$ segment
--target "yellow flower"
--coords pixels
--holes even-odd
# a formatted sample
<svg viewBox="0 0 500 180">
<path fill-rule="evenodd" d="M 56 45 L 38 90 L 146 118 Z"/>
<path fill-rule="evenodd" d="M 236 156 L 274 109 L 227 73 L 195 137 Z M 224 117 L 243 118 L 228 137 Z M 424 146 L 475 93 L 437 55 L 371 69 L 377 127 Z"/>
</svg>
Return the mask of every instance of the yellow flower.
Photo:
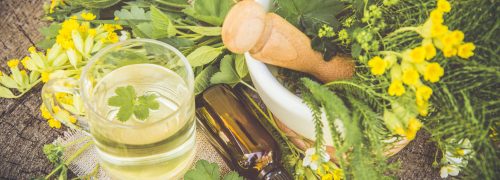
<svg viewBox="0 0 500 180">
<path fill-rule="evenodd" d="M 422 123 L 414 117 L 411 117 L 408 124 L 408 130 L 406 132 L 406 138 L 409 140 L 413 140 L 415 138 L 416 134 L 421 127 L 422 127 Z"/>
<path fill-rule="evenodd" d="M 424 80 L 431 81 L 429 82 L 435 83 L 435 82 L 439 81 L 440 77 L 442 77 L 444 74 L 444 70 L 439 64 L 434 62 L 435 63 L 430 63 L 426 66 L 424 76 Z"/>
<path fill-rule="evenodd" d="M 42 103 L 40 107 L 41 114 L 43 118 L 47 119 L 47 120 L 52 118 L 52 117 L 51 113 L 50 113 L 45 105 L 45 104 Z"/>
<path fill-rule="evenodd" d="M 2 70 L 1 72 L 0 70 L 0 76 L 4 75 L 3 74 Z"/>
<path fill-rule="evenodd" d="M 20 61 L 17 59 L 12 59 L 7 62 L 8 67 L 12 68 L 17 67 Z"/>
<path fill-rule="evenodd" d="M 28 51 L 31 53 L 36 53 L 36 47 L 32 46 L 28 48 Z"/>
<path fill-rule="evenodd" d="M 119 39 L 118 35 L 114 32 L 108 32 L 107 37 L 103 39 L 100 40 L 105 43 L 107 42 L 114 43 L 115 43 L 119 41 Z"/>
<path fill-rule="evenodd" d="M 47 82 L 49 81 L 49 75 L 51 75 L 47 72 L 42 72 L 41 75 L 42 82 L 46 83 Z"/>
<path fill-rule="evenodd" d="M 27 76 L 27 74 L 26 70 L 21 70 L 20 72 L 22 76 Z"/>
<path fill-rule="evenodd" d="M 406 135 L 406 131 L 401 127 L 396 127 L 395 132 L 397 134 L 402 135 L 400 136 L 405 136 Z"/>
<path fill-rule="evenodd" d="M 341 180 L 344 176 L 343 170 L 341 169 L 335 169 L 333 173 L 334 180 Z"/>
<path fill-rule="evenodd" d="M 409 54 L 411 59 L 412 59 L 413 64 L 414 63 L 420 63 L 424 61 L 426 57 L 426 52 L 424 47 L 417 47 L 413 49 L 412 49 Z"/>
<path fill-rule="evenodd" d="M 96 34 L 96 30 L 94 29 L 90 29 L 89 28 L 88 33 L 90 36 L 95 36 Z"/>
<path fill-rule="evenodd" d="M 369 60 L 368 64 L 371 69 L 371 73 L 375 75 L 380 75 L 384 74 L 386 67 L 387 69 L 388 63 L 380 57 L 378 56 L 376 56 Z"/>
<path fill-rule="evenodd" d="M 88 12 L 83 12 L 82 14 L 81 12 L 81 17 L 85 20 L 90 21 L 95 19 L 97 17 L 92 13 L 90 12 L 86 13 Z"/>
<path fill-rule="evenodd" d="M 432 11 L 431 10 L 430 17 L 430 18 L 433 24 L 439 24 L 443 23 L 444 19 L 443 21 L 443 12 L 436 9 Z"/>
<path fill-rule="evenodd" d="M 426 60 L 429 60 L 433 58 L 433 56 L 434 58 L 436 54 L 436 50 L 433 44 L 431 43 L 423 45 L 423 47 L 425 50 L 425 55 Z"/>
<path fill-rule="evenodd" d="M 418 111 L 421 116 L 427 116 L 428 114 L 428 102 L 421 102 L 421 105 L 417 105 Z"/>
<path fill-rule="evenodd" d="M 402 75 L 403 83 L 404 83 L 408 85 L 414 85 L 418 82 L 419 78 L 419 74 L 418 73 L 415 69 L 411 68 L 404 70 L 403 71 L 403 77 Z"/>
<path fill-rule="evenodd" d="M 463 41 L 464 37 L 464 36 L 463 32 L 457 30 L 450 32 L 445 34 L 445 35 L 440 38 L 441 43 L 445 46 L 453 46 L 457 45 Z"/>
<path fill-rule="evenodd" d="M 58 129 L 61 127 L 61 122 L 58 121 L 52 118 L 48 120 L 49 127 L 50 127 Z"/>
<path fill-rule="evenodd" d="M 327 174 L 323 176 L 322 175 L 321 180 L 333 180 L 333 175 L 331 174 Z"/>
<path fill-rule="evenodd" d="M 431 36 L 434 37 L 439 37 L 446 33 L 447 31 L 448 33 L 448 27 L 444 25 L 440 24 L 435 24 L 433 23 L 431 27 Z"/>
<path fill-rule="evenodd" d="M 451 7 L 450 3 L 446 0 L 438 0 L 437 5 L 437 9 L 439 9 L 441 11 L 446 12 L 450 12 L 451 8 Z"/>
<path fill-rule="evenodd" d="M 472 43 L 467 43 L 460 45 L 458 48 L 458 56 L 462 58 L 468 59 L 470 57 L 474 55 L 474 52 L 473 52 L 475 48 L 475 45 Z"/>
<path fill-rule="evenodd" d="M 388 91 L 389 95 L 394 96 L 400 96 L 405 93 L 405 89 L 401 81 L 396 79 L 395 81 L 394 79 L 389 87 Z"/>
<path fill-rule="evenodd" d="M 70 115 L 69 117 L 69 121 L 74 124 L 75 122 L 76 124 L 77 119 L 73 116 Z"/>
<path fill-rule="evenodd" d="M 418 87 L 416 91 L 416 101 L 417 105 L 421 106 L 425 104 L 430 98 L 433 92 L 431 88 L 427 86 L 423 85 L 419 87 Z"/>
<path fill-rule="evenodd" d="M 441 50 L 443 51 L 443 55 L 448 58 L 448 57 L 452 57 L 456 55 L 457 53 L 457 49 L 454 48 L 450 46 L 446 46 Z"/>
<path fill-rule="evenodd" d="M 21 60 L 21 65 L 22 63 L 24 67 L 28 68 L 29 65 L 28 65 L 31 59 L 31 58 L 27 56 L 25 57 Z"/>
</svg>

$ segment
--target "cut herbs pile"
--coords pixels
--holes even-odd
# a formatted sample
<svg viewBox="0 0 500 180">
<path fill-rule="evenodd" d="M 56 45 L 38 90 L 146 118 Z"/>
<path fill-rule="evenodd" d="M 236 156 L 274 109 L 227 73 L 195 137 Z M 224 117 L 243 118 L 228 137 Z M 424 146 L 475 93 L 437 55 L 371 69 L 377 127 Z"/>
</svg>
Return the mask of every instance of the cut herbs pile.
<svg viewBox="0 0 500 180">
<path fill-rule="evenodd" d="M 388 144 L 402 139 L 413 140 L 420 129 L 431 134 L 431 139 L 438 147 L 433 165 L 440 168 L 441 177 L 455 176 L 459 173 L 468 178 L 491 179 L 498 176 L 498 135 L 500 104 L 498 91 L 500 66 L 498 44 L 499 24 L 496 20 L 498 3 L 493 1 L 475 0 L 466 1 L 370 0 L 275 0 L 273 10 L 308 35 L 312 40 L 311 46 L 329 59 L 338 53 L 350 54 L 357 64 L 355 77 L 351 80 L 335 81 L 322 85 L 305 75 L 283 69 L 284 84 L 298 91 L 313 113 L 317 139 L 313 147 L 305 152 L 295 147 L 273 124 L 272 115 L 259 111 L 269 122 L 268 126 L 280 143 L 285 156 L 283 164 L 298 179 L 383 179 L 396 170 L 396 164 L 389 164 L 384 153 Z M 128 1 L 112 0 L 53 0 L 45 6 L 47 19 L 53 21 L 51 25 L 40 30 L 45 37 L 36 47 L 29 48 L 29 56 L 8 61 L 11 74 L 0 74 L 0 97 L 9 98 L 20 97 L 34 86 L 54 78 L 69 77 L 79 77 L 82 68 L 95 53 L 109 44 L 131 38 L 147 38 L 156 39 L 172 45 L 186 55 L 195 73 L 195 90 L 197 95 L 211 85 L 222 83 L 233 85 L 240 83 L 248 86 L 248 72 L 242 55 L 233 54 L 226 50 L 221 40 L 220 31 L 226 13 L 235 2 L 231 0 L 198 0 L 191 2 L 183 0 L 132 0 Z M 56 94 L 56 99 L 65 108 L 53 108 L 60 115 L 53 118 L 44 105 L 39 108 L 51 127 L 60 128 L 61 122 L 78 123 L 70 114 L 83 114 L 78 94 Z M 336 152 L 330 155 L 326 153 L 322 129 L 323 125 L 329 127 Z M 59 167 L 56 172 L 64 173 L 66 165 L 50 156 Z M 198 171 L 188 173 L 189 177 L 196 177 L 204 173 Z M 324 111 L 328 124 L 322 124 L 321 115 Z M 334 163 L 328 160 L 330 156 L 338 161 Z"/>
</svg>

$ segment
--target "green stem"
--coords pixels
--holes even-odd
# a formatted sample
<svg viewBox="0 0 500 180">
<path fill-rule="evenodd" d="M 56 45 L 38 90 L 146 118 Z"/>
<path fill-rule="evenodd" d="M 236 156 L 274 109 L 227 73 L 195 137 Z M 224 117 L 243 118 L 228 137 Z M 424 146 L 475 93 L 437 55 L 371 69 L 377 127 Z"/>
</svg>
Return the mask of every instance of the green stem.
<svg viewBox="0 0 500 180">
<path fill-rule="evenodd" d="M 76 158 L 93 144 L 93 141 L 90 141 L 83 146 L 69 158 L 63 163 L 58 166 L 50 173 L 44 178 L 47 179 L 48 179 L 63 167 L 63 166 L 68 165 Z"/>
<path fill-rule="evenodd" d="M 404 56 L 400 53 L 392 51 L 379 51 L 379 54 L 388 55 L 395 55 L 401 58 Z"/>
<path fill-rule="evenodd" d="M 393 36 L 400 33 L 409 31 L 413 31 L 417 33 L 418 33 L 418 28 L 416 27 L 403 27 L 401 28 L 400 28 L 394 31 L 386 36 L 387 37 Z"/>
<path fill-rule="evenodd" d="M 257 91 L 254 87 L 242 80 L 240 80 L 240 84 L 241 83 L 246 86 L 250 89 L 254 91 L 254 92 L 258 92 Z"/>
<path fill-rule="evenodd" d="M 13 98 L 18 98 L 22 96 L 26 93 L 33 87 L 42 81 L 40 80 L 42 79 L 38 79 L 38 80 L 31 84 L 29 84 L 31 85 L 27 87 L 26 90 L 23 91 L 18 95 Z"/>
</svg>

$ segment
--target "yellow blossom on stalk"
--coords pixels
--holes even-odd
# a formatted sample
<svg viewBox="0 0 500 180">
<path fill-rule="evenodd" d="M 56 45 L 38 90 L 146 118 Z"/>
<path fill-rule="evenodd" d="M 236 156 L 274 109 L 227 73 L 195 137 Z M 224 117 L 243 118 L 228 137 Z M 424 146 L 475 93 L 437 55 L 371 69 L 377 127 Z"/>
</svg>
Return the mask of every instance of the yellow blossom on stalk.
<svg viewBox="0 0 500 180">
<path fill-rule="evenodd" d="M 90 12 L 86 13 L 88 12 L 83 12 L 82 14 L 81 12 L 81 16 L 84 20 L 91 21 L 89 20 L 93 20 L 97 17 L 92 13 Z"/>
<path fill-rule="evenodd" d="M 436 10 L 431 11 L 430 16 L 430 18 L 433 24 L 439 24 L 443 23 L 444 19 L 443 21 L 443 12 L 439 10 L 435 9 Z"/>
<path fill-rule="evenodd" d="M 416 134 L 422 126 L 422 123 L 414 117 L 411 117 L 408 123 L 408 128 L 406 132 L 405 133 L 406 138 L 409 140 L 413 140 L 415 138 Z"/>
<path fill-rule="evenodd" d="M 31 53 L 35 53 L 36 51 L 36 47 L 32 46 L 28 48 L 28 51 Z"/>
<path fill-rule="evenodd" d="M 438 0 L 437 3 L 437 9 L 443 12 L 450 12 L 451 8 L 451 7 L 450 3 L 446 0 Z"/>
<path fill-rule="evenodd" d="M 49 127 L 55 128 L 57 129 L 61 128 L 61 122 L 58 121 L 58 120 L 51 118 L 53 119 L 49 119 L 48 121 Z"/>
<path fill-rule="evenodd" d="M 475 48 L 475 45 L 472 43 L 467 43 L 463 44 L 459 46 L 458 47 L 458 56 L 462 58 L 468 59 L 470 57 L 474 55 L 474 52 L 473 52 Z"/>
<path fill-rule="evenodd" d="M 444 25 L 440 24 L 435 24 L 433 23 L 431 27 L 431 36 L 434 37 L 439 37 L 446 33 L 447 31 L 448 33 L 448 27 Z"/>
<path fill-rule="evenodd" d="M 409 52 L 410 59 L 411 58 L 413 63 L 421 63 L 425 60 L 426 56 L 426 52 L 424 47 L 417 47 L 413 49 Z"/>
<path fill-rule="evenodd" d="M 409 85 L 413 85 L 417 84 L 417 83 L 419 79 L 419 75 L 418 73 L 415 69 L 411 68 L 407 68 L 409 69 L 403 70 L 403 72 L 402 79 L 405 84 Z"/>
<path fill-rule="evenodd" d="M 371 73 L 375 75 L 380 75 L 384 74 L 386 67 L 387 69 L 388 63 L 380 57 L 378 56 L 376 56 L 369 60 L 368 64 L 371 69 Z"/>
<path fill-rule="evenodd" d="M 418 106 L 423 106 L 430 98 L 433 92 L 431 88 L 427 86 L 423 85 L 419 87 L 418 87 L 416 91 L 416 102 Z"/>
<path fill-rule="evenodd" d="M 119 39 L 118 35 L 114 32 L 108 32 L 107 36 L 106 37 L 106 38 L 100 40 L 104 43 L 108 42 L 111 43 L 115 43 L 119 41 Z"/>
<path fill-rule="evenodd" d="M 464 35 L 463 32 L 456 30 L 455 31 L 449 32 L 445 34 L 445 35 L 440 38 L 441 43 L 445 46 L 454 46 L 460 43 L 464 39 Z"/>
<path fill-rule="evenodd" d="M 427 116 L 428 114 L 428 102 L 423 101 L 425 102 L 421 103 L 421 105 L 417 105 L 417 107 L 418 111 L 421 116 Z"/>
<path fill-rule="evenodd" d="M 450 46 L 446 46 L 442 49 L 444 57 L 452 57 L 456 55 L 457 53 L 457 49 L 454 48 Z"/>
<path fill-rule="evenodd" d="M 49 75 L 51 75 L 47 72 L 42 72 L 41 74 L 41 78 L 42 82 L 46 83 L 47 82 L 49 81 Z"/>
<path fill-rule="evenodd" d="M 7 62 L 8 67 L 12 68 L 17 67 L 20 61 L 17 59 L 12 59 Z"/>
<path fill-rule="evenodd" d="M 27 68 L 30 66 L 28 65 L 31 59 L 31 58 L 27 56 L 25 57 L 21 60 L 22 65 Z"/>
<path fill-rule="evenodd" d="M 40 107 L 40 109 L 42 117 L 48 120 L 48 119 L 52 118 L 52 117 L 51 113 L 50 113 L 45 105 L 45 104 L 42 103 Z"/>
<path fill-rule="evenodd" d="M 95 36 L 96 34 L 96 30 L 94 29 L 90 29 L 87 31 L 90 36 Z"/>
<path fill-rule="evenodd" d="M 436 54 L 436 50 L 433 44 L 431 43 L 429 43 L 422 46 L 424 48 L 425 52 L 425 59 L 428 60 L 432 59 Z"/>
<path fill-rule="evenodd" d="M 69 117 L 69 121 L 74 124 L 75 122 L 76 124 L 77 119 L 73 116 L 70 115 Z"/>
<path fill-rule="evenodd" d="M 405 93 L 405 89 L 401 81 L 402 80 L 395 79 L 395 81 L 394 79 L 389 87 L 388 91 L 389 95 L 394 96 L 400 96 Z"/>
<path fill-rule="evenodd" d="M 430 81 L 430 82 L 434 83 L 438 81 L 439 81 L 440 77 L 442 77 L 444 74 L 444 70 L 439 64 L 434 62 L 435 63 L 430 63 L 425 67 L 424 80 Z"/>
</svg>

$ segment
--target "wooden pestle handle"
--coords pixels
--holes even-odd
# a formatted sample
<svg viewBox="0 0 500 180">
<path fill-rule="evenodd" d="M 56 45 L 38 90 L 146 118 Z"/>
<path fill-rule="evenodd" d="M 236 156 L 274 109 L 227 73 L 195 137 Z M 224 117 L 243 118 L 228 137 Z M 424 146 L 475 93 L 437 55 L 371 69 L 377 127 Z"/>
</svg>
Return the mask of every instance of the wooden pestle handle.
<svg viewBox="0 0 500 180">
<path fill-rule="evenodd" d="M 303 33 L 281 17 L 273 13 L 266 13 L 262 6 L 252 0 L 245 0 L 238 3 L 231 9 L 227 15 L 222 28 L 222 40 L 226 47 L 231 51 L 237 53 L 243 53 L 249 51 L 254 58 L 266 63 L 311 74 L 323 82 L 329 82 L 331 81 L 350 78 L 354 73 L 355 65 L 351 58 L 344 56 L 335 56 L 329 61 L 324 61 L 321 53 L 313 50 L 311 46 L 311 40 Z"/>
</svg>

